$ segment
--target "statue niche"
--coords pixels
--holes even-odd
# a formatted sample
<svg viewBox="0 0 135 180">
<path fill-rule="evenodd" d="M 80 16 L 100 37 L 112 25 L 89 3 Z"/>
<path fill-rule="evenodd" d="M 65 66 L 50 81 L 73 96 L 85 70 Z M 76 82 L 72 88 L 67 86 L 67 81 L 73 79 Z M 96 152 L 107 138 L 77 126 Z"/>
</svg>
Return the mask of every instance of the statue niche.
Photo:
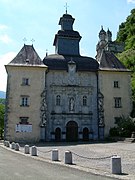
<svg viewBox="0 0 135 180">
<path fill-rule="evenodd" d="M 75 101 L 73 97 L 71 97 L 69 101 L 69 111 L 74 111 L 75 109 Z"/>
</svg>

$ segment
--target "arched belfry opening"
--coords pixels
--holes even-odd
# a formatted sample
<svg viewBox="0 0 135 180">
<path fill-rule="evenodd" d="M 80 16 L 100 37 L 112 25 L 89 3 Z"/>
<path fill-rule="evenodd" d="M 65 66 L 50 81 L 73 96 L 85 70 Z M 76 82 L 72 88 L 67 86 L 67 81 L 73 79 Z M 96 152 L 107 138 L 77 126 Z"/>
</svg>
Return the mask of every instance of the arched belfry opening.
<svg viewBox="0 0 135 180">
<path fill-rule="evenodd" d="M 74 141 L 78 141 L 78 124 L 74 121 L 69 121 L 66 126 L 66 141 L 70 141 L 70 142 Z"/>
</svg>

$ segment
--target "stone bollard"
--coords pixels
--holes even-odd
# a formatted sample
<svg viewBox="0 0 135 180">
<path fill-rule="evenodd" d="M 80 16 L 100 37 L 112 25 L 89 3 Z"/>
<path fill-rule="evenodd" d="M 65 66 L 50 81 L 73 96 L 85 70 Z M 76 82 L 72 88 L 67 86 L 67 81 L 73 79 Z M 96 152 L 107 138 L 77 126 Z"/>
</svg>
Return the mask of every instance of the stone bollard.
<svg viewBox="0 0 135 180">
<path fill-rule="evenodd" d="M 6 146 L 6 142 L 8 141 L 4 141 L 4 146 Z"/>
<path fill-rule="evenodd" d="M 37 156 L 37 150 L 36 146 L 32 146 L 31 149 L 31 156 Z"/>
<path fill-rule="evenodd" d="M 6 141 L 3 142 L 4 146 L 6 146 Z"/>
<path fill-rule="evenodd" d="M 65 164 L 72 164 L 72 153 L 69 151 L 65 151 Z"/>
<path fill-rule="evenodd" d="M 15 150 L 18 151 L 19 151 L 19 144 L 17 142 L 15 145 Z"/>
<path fill-rule="evenodd" d="M 52 152 L 52 161 L 58 161 L 58 149 L 53 149 Z"/>
<path fill-rule="evenodd" d="M 29 145 L 25 145 L 24 148 L 24 152 L 25 154 L 29 154 L 30 153 L 30 149 Z"/>
<path fill-rule="evenodd" d="M 6 147 L 10 147 L 10 142 L 8 141 L 6 141 Z"/>
<path fill-rule="evenodd" d="M 15 142 L 12 142 L 11 145 L 11 149 L 15 149 Z"/>
<path fill-rule="evenodd" d="M 121 174 L 122 173 L 121 166 L 121 157 L 119 156 L 113 156 L 111 159 L 111 166 L 112 174 Z"/>
</svg>

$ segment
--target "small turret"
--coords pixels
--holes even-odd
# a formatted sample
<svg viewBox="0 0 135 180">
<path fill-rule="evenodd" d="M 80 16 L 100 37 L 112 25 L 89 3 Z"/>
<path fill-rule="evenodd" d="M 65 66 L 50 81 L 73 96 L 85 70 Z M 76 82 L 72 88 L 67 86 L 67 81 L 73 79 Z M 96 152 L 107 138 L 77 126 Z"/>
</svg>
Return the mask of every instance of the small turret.
<svg viewBox="0 0 135 180">
<path fill-rule="evenodd" d="M 106 33 L 103 28 L 103 26 L 101 26 L 101 29 L 99 33 L 99 37 L 100 41 L 105 41 L 106 37 Z"/>
<path fill-rule="evenodd" d="M 106 34 L 106 41 L 108 42 L 112 42 L 112 34 L 110 30 L 109 31 L 109 27 Z"/>
<path fill-rule="evenodd" d="M 75 19 L 70 15 L 68 14 L 64 14 L 63 17 L 60 18 L 59 25 L 61 25 L 61 30 L 73 30 L 73 24 Z"/>
</svg>

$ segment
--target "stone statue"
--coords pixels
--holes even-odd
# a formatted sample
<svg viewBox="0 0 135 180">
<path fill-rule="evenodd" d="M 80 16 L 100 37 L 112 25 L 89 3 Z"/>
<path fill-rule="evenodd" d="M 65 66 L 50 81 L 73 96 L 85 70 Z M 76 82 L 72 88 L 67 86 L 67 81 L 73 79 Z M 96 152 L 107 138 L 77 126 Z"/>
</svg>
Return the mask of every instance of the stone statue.
<svg viewBox="0 0 135 180">
<path fill-rule="evenodd" d="M 69 109 L 70 111 L 74 111 L 74 104 L 75 106 L 74 98 L 70 98 L 69 105 Z"/>
</svg>

